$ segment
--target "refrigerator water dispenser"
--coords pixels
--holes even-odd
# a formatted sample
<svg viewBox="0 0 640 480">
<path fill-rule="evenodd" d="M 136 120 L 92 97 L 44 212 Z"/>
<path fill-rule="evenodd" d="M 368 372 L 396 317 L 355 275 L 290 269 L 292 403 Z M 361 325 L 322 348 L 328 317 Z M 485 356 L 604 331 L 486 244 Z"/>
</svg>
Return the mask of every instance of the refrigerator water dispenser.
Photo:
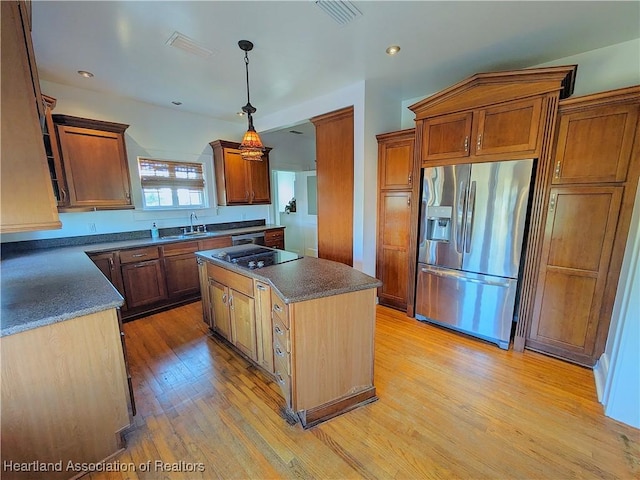
<svg viewBox="0 0 640 480">
<path fill-rule="evenodd" d="M 451 239 L 452 206 L 428 206 L 426 218 L 427 222 L 426 229 L 426 239 L 432 241 L 449 242 Z"/>
</svg>

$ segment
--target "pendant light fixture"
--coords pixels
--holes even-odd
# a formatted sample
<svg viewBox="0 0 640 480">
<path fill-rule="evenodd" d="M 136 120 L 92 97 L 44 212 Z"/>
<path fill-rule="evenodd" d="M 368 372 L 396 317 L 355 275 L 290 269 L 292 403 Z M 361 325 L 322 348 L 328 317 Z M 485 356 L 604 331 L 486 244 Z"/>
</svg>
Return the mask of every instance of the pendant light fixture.
<svg viewBox="0 0 640 480">
<path fill-rule="evenodd" d="M 246 113 L 248 117 L 248 129 L 243 138 L 242 142 L 239 147 L 241 153 L 241 157 L 245 160 L 254 161 L 262 161 L 264 147 L 260 138 L 254 127 L 253 122 L 252 114 L 256 112 L 256 108 L 252 106 L 250 102 L 249 79 L 248 67 L 249 61 L 247 52 L 253 50 L 253 43 L 247 40 L 241 40 L 237 43 L 242 51 L 246 52 L 244 57 L 246 72 L 247 98 L 247 104 L 242 107 L 242 111 Z"/>
</svg>

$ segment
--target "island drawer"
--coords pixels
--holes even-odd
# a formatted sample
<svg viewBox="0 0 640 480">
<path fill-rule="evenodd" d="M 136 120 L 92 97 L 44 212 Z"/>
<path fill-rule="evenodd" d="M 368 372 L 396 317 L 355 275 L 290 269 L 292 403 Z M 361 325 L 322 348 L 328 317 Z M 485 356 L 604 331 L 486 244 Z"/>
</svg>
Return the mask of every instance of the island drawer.
<svg viewBox="0 0 640 480">
<path fill-rule="evenodd" d="M 192 241 L 188 242 L 178 242 L 165 245 L 162 246 L 163 254 L 165 256 L 172 256 L 189 253 L 194 253 L 199 250 L 199 245 L 197 241 Z"/>
<path fill-rule="evenodd" d="M 275 377 L 278 384 L 282 392 L 284 398 L 286 402 L 286 406 L 289 407 L 291 406 L 291 377 L 287 374 L 287 370 L 283 364 L 276 358 L 275 365 Z"/>
<path fill-rule="evenodd" d="M 217 282 L 227 286 L 232 289 L 254 298 L 254 291 L 253 289 L 254 285 L 253 279 L 218 266 L 208 263 L 207 264 L 207 273 L 209 277 Z"/>
<path fill-rule="evenodd" d="M 274 353 L 277 357 L 279 354 L 276 350 L 276 345 L 283 351 L 286 353 L 291 351 L 290 343 L 289 332 L 284 326 L 278 319 L 274 318 L 273 335 L 273 343 Z"/>
<path fill-rule="evenodd" d="M 120 263 L 123 264 L 138 262 L 142 261 L 153 260 L 159 258 L 159 251 L 158 247 L 147 247 L 143 248 L 134 249 L 126 250 L 120 250 Z"/>
<path fill-rule="evenodd" d="M 276 366 L 275 370 L 280 370 L 284 374 L 291 375 L 290 359 L 290 355 L 280 343 L 278 339 L 274 339 L 274 361 Z"/>
<path fill-rule="evenodd" d="M 271 299 L 274 322 L 276 318 L 279 319 L 281 324 L 289 330 L 290 326 L 288 315 L 288 309 L 287 305 L 283 302 L 281 298 L 272 291 Z"/>
</svg>

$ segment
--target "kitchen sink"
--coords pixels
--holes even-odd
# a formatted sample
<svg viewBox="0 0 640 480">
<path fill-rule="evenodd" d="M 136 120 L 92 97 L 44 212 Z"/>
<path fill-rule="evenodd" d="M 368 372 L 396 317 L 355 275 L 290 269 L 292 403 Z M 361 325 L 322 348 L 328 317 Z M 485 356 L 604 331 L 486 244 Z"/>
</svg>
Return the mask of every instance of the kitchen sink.
<svg viewBox="0 0 640 480">
<path fill-rule="evenodd" d="M 166 240 L 175 239 L 179 239 L 198 238 L 211 236 L 214 235 L 210 232 L 188 232 L 184 234 L 179 234 L 166 236 L 162 236 L 161 239 Z"/>
</svg>

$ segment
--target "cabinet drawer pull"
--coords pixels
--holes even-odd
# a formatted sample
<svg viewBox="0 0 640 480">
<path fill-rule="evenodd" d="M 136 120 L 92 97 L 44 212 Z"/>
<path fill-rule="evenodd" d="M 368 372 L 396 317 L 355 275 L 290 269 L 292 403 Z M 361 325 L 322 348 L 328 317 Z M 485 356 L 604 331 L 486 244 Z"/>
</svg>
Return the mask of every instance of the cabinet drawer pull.
<svg viewBox="0 0 640 480">
<path fill-rule="evenodd" d="M 280 357 L 284 357 L 285 355 L 285 354 L 281 349 L 279 345 L 276 345 L 274 348 L 276 355 L 278 355 Z"/>
<path fill-rule="evenodd" d="M 281 373 L 280 372 L 276 372 L 276 375 L 275 373 L 277 383 L 283 386 L 285 385 L 285 382 L 283 377 Z"/>
<path fill-rule="evenodd" d="M 280 328 L 280 326 L 276 324 L 274 328 L 275 333 L 279 335 L 284 335 L 284 331 Z"/>
<path fill-rule="evenodd" d="M 464 145 L 464 151 L 465 153 L 468 152 L 469 146 L 469 135 L 465 136 Z"/>
<path fill-rule="evenodd" d="M 267 289 L 264 285 L 260 284 L 256 284 L 257 289 L 262 291 L 266 291 Z"/>
<path fill-rule="evenodd" d="M 478 134 L 477 142 L 476 147 L 478 151 L 481 150 L 482 140 L 482 134 Z"/>
<path fill-rule="evenodd" d="M 282 312 L 283 311 L 282 307 L 277 304 L 273 304 L 275 305 L 273 307 L 274 311 L 278 312 Z"/>
<path fill-rule="evenodd" d="M 551 195 L 549 207 L 550 208 L 550 212 L 553 212 L 555 208 L 556 204 L 556 195 L 555 193 Z"/>
<path fill-rule="evenodd" d="M 227 294 L 225 294 L 227 293 L 223 294 L 222 299 L 222 303 L 226 305 L 227 303 Z"/>
<path fill-rule="evenodd" d="M 147 256 L 149 254 L 145 253 L 141 253 L 137 254 L 132 254 L 132 257 L 136 258 L 143 257 Z"/>
<path fill-rule="evenodd" d="M 408 185 L 412 185 L 412 174 L 411 172 L 408 176 Z"/>
</svg>

